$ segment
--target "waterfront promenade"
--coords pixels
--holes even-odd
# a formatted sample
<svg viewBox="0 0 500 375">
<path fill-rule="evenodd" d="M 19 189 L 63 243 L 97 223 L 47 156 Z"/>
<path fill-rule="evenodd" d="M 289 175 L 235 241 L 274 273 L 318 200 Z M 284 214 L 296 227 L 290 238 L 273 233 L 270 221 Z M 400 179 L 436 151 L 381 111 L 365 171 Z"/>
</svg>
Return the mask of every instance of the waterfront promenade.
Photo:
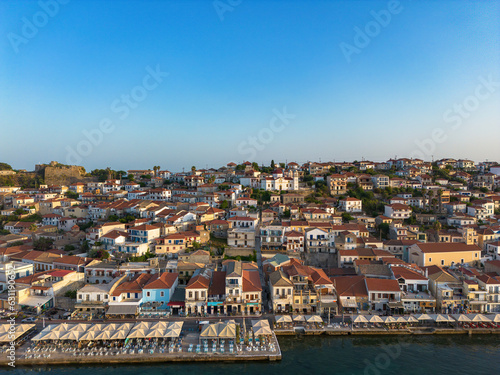
<svg viewBox="0 0 500 375">
<path fill-rule="evenodd" d="M 278 336 L 304 335 L 308 336 L 327 335 L 333 336 L 388 335 L 469 335 L 500 334 L 499 315 L 488 315 L 474 314 L 453 316 L 436 314 L 419 314 L 395 317 L 382 317 L 375 315 L 358 315 L 338 317 L 328 324 L 314 316 L 273 316 L 246 318 L 214 318 L 202 321 L 195 318 L 173 318 L 166 320 L 139 320 L 96 322 L 63 321 L 58 324 L 52 321 L 45 327 L 39 322 L 19 343 L 16 349 L 16 365 L 27 366 L 46 364 L 90 364 L 182 362 L 204 361 L 208 362 L 223 361 L 277 361 L 282 359 Z M 3 359 L 0 366 L 6 366 L 7 362 Z M 5 345 L 1 350 L 6 353 Z"/>
</svg>

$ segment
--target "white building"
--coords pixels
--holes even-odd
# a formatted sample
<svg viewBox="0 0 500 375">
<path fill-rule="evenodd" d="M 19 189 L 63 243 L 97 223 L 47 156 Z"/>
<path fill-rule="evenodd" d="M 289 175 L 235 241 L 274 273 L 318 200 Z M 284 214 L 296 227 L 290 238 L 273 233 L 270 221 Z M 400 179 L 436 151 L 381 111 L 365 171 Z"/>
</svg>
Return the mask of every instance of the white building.
<svg viewBox="0 0 500 375">
<path fill-rule="evenodd" d="M 356 198 L 350 197 L 348 197 L 348 198 L 340 200 L 339 205 L 339 209 L 349 213 L 362 212 L 362 201 Z"/>
</svg>

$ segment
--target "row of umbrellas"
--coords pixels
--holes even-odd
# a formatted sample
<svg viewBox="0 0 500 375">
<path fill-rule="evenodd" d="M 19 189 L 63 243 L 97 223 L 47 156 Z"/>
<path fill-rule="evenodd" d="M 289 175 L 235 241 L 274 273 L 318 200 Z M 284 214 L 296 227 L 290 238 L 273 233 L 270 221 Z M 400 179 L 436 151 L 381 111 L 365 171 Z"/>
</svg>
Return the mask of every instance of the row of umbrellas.
<svg viewBox="0 0 500 375">
<path fill-rule="evenodd" d="M 140 322 L 135 325 L 127 336 L 128 339 L 135 338 L 174 338 L 179 337 L 183 325 L 183 321 L 169 322 L 160 321 L 158 322 Z"/>
<path fill-rule="evenodd" d="M 16 340 L 27 332 L 35 327 L 35 324 L 16 324 L 14 332 L 11 329 L 11 323 L 5 324 L 0 324 L 0 343 L 15 341 Z"/>
<path fill-rule="evenodd" d="M 366 315 L 357 315 L 352 318 L 353 323 L 383 323 L 387 324 L 396 323 L 414 323 L 422 321 L 447 322 L 500 322 L 500 314 L 496 314 L 490 317 L 480 314 L 455 314 L 451 315 L 441 314 L 416 314 L 418 315 L 402 316 L 396 317 L 390 316 Z"/>
<path fill-rule="evenodd" d="M 272 331 L 268 320 L 266 319 L 262 319 L 264 320 L 252 320 L 252 329 L 254 333 L 255 336 L 268 335 L 272 335 Z"/>
<path fill-rule="evenodd" d="M 314 323 L 323 323 L 323 319 L 318 315 L 294 315 L 293 317 L 289 315 L 281 315 L 276 317 L 276 322 L 279 323 L 303 322 Z"/>
<path fill-rule="evenodd" d="M 83 323 L 77 324 L 70 324 L 66 323 L 55 325 L 49 325 L 33 338 L 33 341 L 64 340 L 77 341 L 114 340 L 124 340 L 130 338 L 179 337 L 182 328 L 183 322 L 140 322 L 136 323 L 120 323 L 98 324 L 87 324 Z"/>
<path fill-rule="evenodd" d="M 217 338 L 218 339 L 223 339 L 221 338 L 227 339 L 236 337 L 236 324 L 234 320 L 229 320 L 231 321 L 214 323 L 203 325 L 200 335 L 201 338 L 213 339 Z"/>
</svg>

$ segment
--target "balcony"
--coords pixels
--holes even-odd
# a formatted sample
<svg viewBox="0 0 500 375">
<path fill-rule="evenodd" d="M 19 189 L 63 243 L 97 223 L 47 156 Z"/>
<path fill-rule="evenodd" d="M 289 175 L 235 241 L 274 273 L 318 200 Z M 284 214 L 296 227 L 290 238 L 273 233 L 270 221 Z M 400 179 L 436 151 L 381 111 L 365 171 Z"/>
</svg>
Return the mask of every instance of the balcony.
<svg viewBox="0 0 500 375">
<path fill-rule="evenodd" d="M 242 299 L 239 297 L 233 297 L 230 296 L 226 297 L 225 301 L 228 303 L 242 303 Z"/>
<path fill-rule="evenodd" d="M 292 298 L 292 295 L 282 294 L 278 295 L 275 295 L 274 298 L 275 300 L 284 299 L 288 299 Z"/>
<path fill-rule="evenodd" d="M 81 301 L 77 302 L 78 304 L 85 305 L 103 305 L 108 303 L 108 301 L 96 300 L 91 300 L 93 301 L 84 300 L 86 301 Z"/>
</svg>

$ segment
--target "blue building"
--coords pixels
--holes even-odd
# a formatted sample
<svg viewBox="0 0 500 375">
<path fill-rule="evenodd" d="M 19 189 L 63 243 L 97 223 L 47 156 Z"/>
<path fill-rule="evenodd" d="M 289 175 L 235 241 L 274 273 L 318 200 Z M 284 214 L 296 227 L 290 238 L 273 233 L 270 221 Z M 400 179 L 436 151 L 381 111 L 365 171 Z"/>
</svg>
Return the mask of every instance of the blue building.
<svg viewBox="0 0 500 375">
<path fill-rule="evenodd" d="M 165 272 L 161 274 L 155 274 L 147 284 L 143 287 L 143 296 L 141 306 L 141 311 L 166 310 L 169 302 L 178 284 L 178 273 L 173 273 Z"/>
</svg>

